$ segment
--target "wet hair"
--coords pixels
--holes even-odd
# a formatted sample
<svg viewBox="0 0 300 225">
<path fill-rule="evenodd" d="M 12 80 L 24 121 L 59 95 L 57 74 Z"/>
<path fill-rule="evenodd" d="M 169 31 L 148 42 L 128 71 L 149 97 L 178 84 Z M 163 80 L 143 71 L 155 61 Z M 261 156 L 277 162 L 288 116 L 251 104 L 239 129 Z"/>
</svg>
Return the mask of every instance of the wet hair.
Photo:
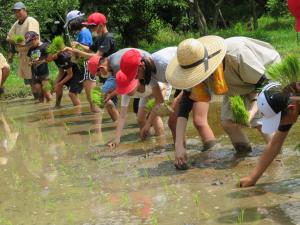
<svg viewBox="0 0 300 225">
<path fill-rule="evenodd" d="M 143 85 L 149 85 L 150 81 L 151 81 L 151 77 L 153 73 L 156 73 L 156 68 L 153 62 L 152 64 L 149 57 L 143 57 L 141 61 L 143 62 L 145 66 L 144 73 L 144 79 L 140 80 L 140 83 Z"/>
<path fill-rule="evenodd" d="M 69 22 L 69 27 L 71 31 L 77 31 L 81 29 L 81 28 L 85 26 L 82 24 L 84 21 L 83 17 L 81 16 L 79 17 L 78 17 L 74 19 Z"/>
</svg>

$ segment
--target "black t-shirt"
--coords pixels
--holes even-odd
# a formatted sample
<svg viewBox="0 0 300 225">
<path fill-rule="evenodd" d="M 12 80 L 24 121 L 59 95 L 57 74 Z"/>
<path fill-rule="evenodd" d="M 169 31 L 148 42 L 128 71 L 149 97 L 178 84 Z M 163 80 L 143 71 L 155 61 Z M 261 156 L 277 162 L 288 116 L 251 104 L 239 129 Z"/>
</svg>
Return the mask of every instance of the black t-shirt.
<svg viewBox="0 0 300 225">
<path fill-rule="evenodd" d="M 58 58 L 55 60 L 54 61 L 57 67 L 58 67 L 64 70 L 68 70 L 68 69 L 72 68 L 73 76 L 78 76 L 80 73 L 79 68 L 77 64 L 72 62 L 71 59 L 71 55 L 67 52 L 63 52 L 59 54 L 58 53 Z"/>
<path fill-rule="evenodd" d="M 94 52 L 96 52 L 99 50 L 103 52 L 105 54 L 102 56 L 106 57 L 116 52 L 117 51 L 116 46 L 116 42 L 113 36 L 113 34 L 108 32 L 102 36 L 96 37 L 93 43 L 90 47 L 90 50 Z"/>
<path fill-rule="evenodd" d="M 36 76 L 40 76 L 49 75 L 49 70 L 47 62 L 38 62 L 47 58 L 48 55 L 47 50 L 47 49 L 49 45 L 48 43 L 42 43 L 41 45 L 37 47 L 33 47 L 29 49 L 27 56 L 30 57 L 33 62 L 37 61 L 37 63 L 33 63 L 31 67 L 33 75 Z"/>
</svg>

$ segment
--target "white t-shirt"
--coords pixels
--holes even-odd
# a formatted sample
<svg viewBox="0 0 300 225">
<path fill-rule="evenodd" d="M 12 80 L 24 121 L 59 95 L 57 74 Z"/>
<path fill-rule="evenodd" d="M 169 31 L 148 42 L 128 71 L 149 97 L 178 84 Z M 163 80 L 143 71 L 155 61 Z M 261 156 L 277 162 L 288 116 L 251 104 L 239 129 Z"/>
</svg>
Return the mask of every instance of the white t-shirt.
<svg viewBox="0 0 300 225">
<path fill-rule="evenodd" d="M 131 98 L 140 98 L 139 105 L 139 107 L 143 107 L 146 103 L 148 95 L 149 97 L 152 93 L 152 91 L 151 87 L 146 85 L 145 88 L 145 92 L 141 93 L 142 92 L 137 92 L 133 95 L 132 96 L 126 95 L 122 95 L 121 98 L 121 106 L 124 107 L 128 107 Z"/>
<path fill-rule="evenodd" d="M 151 78 L 150 84 L 148 84 L 152 87 L 157 86 L 158 84 L 158 82 L 167 83 L 168 83 L 166 79 L 165 73 L 167 68 L 167 66 L 173 57 L 175 57 L 177 53 L 177 47 L 169 47 L 162 49 L 152 54 L 151 57 L 155 65 L 157 71 L 156 72 Z"/>
</svg>

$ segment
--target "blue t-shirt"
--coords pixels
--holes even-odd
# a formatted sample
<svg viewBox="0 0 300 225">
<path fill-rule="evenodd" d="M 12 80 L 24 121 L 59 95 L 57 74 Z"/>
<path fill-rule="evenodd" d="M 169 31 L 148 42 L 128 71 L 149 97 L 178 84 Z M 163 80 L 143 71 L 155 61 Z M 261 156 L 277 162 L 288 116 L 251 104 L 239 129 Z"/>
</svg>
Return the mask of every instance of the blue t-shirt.
<svg viewBox="0 0 300 225">
<path fill-rule="evenodd" d="M 87 28 L 85 28 L 81 30 L 77 36 L 76 41 L 80 43 L 81 44 L 88 46 L 91 46 L 93 42 L 92 39 L 92 35 L 89 29 Z"/>
</svg>

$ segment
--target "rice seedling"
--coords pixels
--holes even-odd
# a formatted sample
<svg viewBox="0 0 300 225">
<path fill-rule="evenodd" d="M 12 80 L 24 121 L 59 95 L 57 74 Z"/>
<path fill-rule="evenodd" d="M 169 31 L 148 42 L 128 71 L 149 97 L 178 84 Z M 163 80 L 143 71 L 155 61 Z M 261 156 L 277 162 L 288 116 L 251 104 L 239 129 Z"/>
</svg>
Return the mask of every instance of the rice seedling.
<svg viewBox="0 0 300 225">
<path fill-rule="evenodd" d="M 249 124 L 249 113 L 245 106 L 244 102 L 241 96 L 231 96 L 229 99 L 231 110 L 232 108 L 233 117 L 233 121 L 236 123 L 248 126 Z"/>
<path fill-rule="evenodd" d="M 149 176 L 148 169 L 144 168 L 144 177 L 149 178 Z"/>
<path fill-rule="evenodd" d="M 152 110 L 155 105 L 155 99 L 154 98 L 150 98 L 150 100 L 149 98 L 146 104 L 146 112 L 148 112 L 148 113 L 152 111 Z"/>
<path fill-rule="evenodd" d="M 97 105 L 98 107 L 103 108 L 104 108 L 105 103 L 104 102 L 104 97 L 103 93 L 98 89 L 100 88 L 94 88 L 93 90 L 92 88 L 91 94 L 91 98 L 93 103 Z"/>
<path fill-rule="evenodd" d="M 128 206 L 129 202 L 129 198 L 127 193 L 122 193 L 122 197 L 121 197 L 123 205 L 126 206 Z"/>
<path fill-rule="evenodd" d="M 56 36 L 52 41 L 52 42 L 47 49 L 47 53 L 51 55 L 53 55 L 59 52 L 65 48 L 64 40 L 62 36 Z"/>
<path fill-rule="evenodd" d="M 151 220 L 151 224 L 154 225 L 158 225 L 158 220 L 156 216 L 157 215 L 152 215 Z"/>
<path fill-rule="evenodd" d="M 244 217 L 245 209 L 241 209 L 239 214 L 237 218 L 237 224 L 242 224 L 244 221 Z"/>
<path fill-rule="evenodd" d="M 197 193 L 195 194 L 194 195 L 194 202 L 197 208 L 198 207 L 200 206 L 200 195 L 201 194 Z"/>
<path fill-rule="evenodd" d="M 16 35 L 13 37 L 13 41 L 17 44 L 20 44 L 24 42 L 25 41 L 25 37 L 22 35 Z"/>
<path fill-rule="evenodd" d="M 296 55 L 289 55 L 279 63 L 271 65 L 267 70 L 267 74 L 271 77 L 272 80 L 279 82 L 282 86 L 284 88 L 291 84 L 295 83 L 300 81 L 300 63 Z"/>
</svg>

